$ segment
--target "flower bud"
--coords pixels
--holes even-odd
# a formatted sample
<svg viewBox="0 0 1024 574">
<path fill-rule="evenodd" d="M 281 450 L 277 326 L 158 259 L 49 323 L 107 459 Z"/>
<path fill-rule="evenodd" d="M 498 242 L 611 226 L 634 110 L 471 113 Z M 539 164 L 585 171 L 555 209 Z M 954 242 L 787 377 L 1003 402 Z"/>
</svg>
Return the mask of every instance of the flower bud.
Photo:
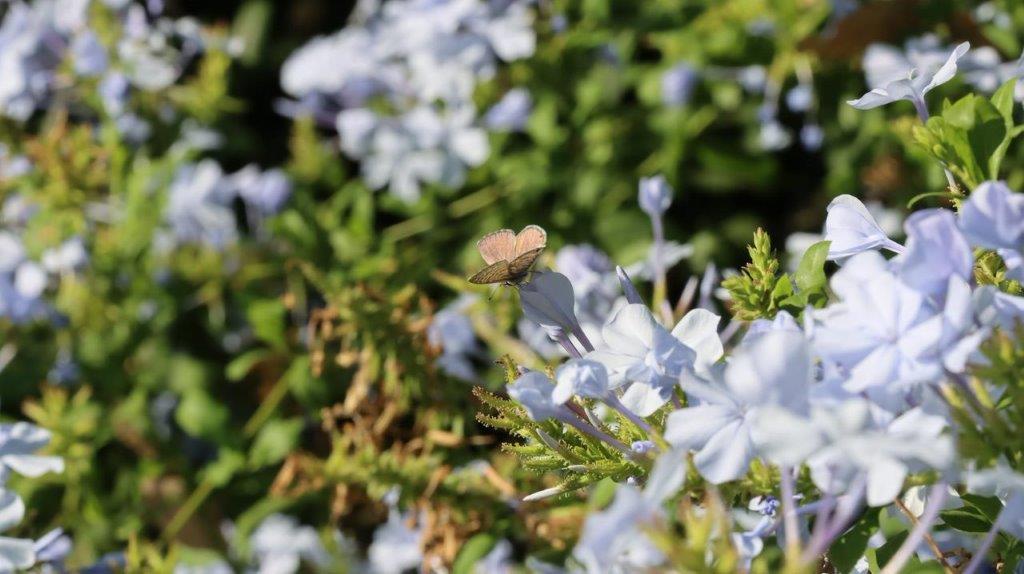
<svg viewBox="0 0 1024 574">
<path fill-rule="evenodd" d="M 648 178 L 642 178 L 639 185 L 638 199 L 641 209 L 651 217 L 659 217 L 664 214 L 671 204 L 673 192 L 671 187 L 662 175 L 658 175 Z"/>
<path fill-rule="evenodd" d="M 530 282 L 519 287 L 522 308 L 526 317 L 545 328 L 550 333 L 556 330 L 565 333 L 572 333 L 582 330 L 574 313 L 574 294 L 572 285 L 568 278 L 558 272 L 535 272 Z"/>
</svg>

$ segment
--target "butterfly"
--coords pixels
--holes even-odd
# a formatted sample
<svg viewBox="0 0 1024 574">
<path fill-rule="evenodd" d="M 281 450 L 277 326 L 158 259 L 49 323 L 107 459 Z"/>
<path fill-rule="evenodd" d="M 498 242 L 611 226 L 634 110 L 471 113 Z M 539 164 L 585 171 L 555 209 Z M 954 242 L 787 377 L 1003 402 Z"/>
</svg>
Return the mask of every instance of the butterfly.
<svg viewBox="0 0 1024 574">
<path fill-rule="evenodd" d="M 503 229 L 487 234 L 477 242 L 477 248 L 487 266 L 468 279 L 472 284 L 487 284 L 503 282 L 509 284 L 517 282 L 524 277 L 546 246 L 547 236 L 545 230 L 536 225 L 528 225 L 517 234 L 509 229 Z"/>
</svg>

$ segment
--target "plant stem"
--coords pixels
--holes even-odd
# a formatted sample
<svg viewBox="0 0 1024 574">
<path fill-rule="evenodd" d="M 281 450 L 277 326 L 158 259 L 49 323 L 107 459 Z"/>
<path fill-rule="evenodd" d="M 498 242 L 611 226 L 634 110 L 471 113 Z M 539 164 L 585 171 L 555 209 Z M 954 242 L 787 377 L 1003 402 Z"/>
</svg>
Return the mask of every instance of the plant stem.
<svg viewBox="0 0 1024 574">
<path fill-rule="evenodd" d="M 214 485 L 212 481 L 203 480 L 178 510 L 164 529 L 162 536 L 165 541 L 170 541 L 174 539 L 187 522 L 195 513 L 206 499 L 214 491 Z"/>
<path fill-rule="evenodd" d="M 974 574 L 981 566 L 985 562 L 987 554 L 994 542 L 999 531 L 999 523 L 1002 516 L 1002 511 L 995 521 L 990 529 L 987 533 L 965 569 L 962 572 L 962 574 Z"/>
<path fill-rule="evenodd" d="M 898 508 L 907 515 L 914 525 L 911 532 L 888 562 L 880 574 L 897 574 L 913 555 L 923 539 L 927 538 L 932 551 L 948 572 L 948 564 L 946 564 L 941 551 L 928 533 L 930 527 L 937 517 L 946 497 L 946 485 L 940 482 L 933 486 L 925 509 L 919 520 L 906 508 L 898 498 L 894 501 Z"/>
<path fill-rule="evenodd" d="M 575 428 L 581 432 L 600 441 L 604 442 L 623 453 L 632 458 L 634 454 L 630 448 L 615 438 L 594 427 L 566 414 L 562 413 L 557 416 L 559 420 Z"/>
<path fill-rule="evenodd" d="M 572 358 L 582 358 L 582 355 L 572 342 L 570 338 L 566 335 L 564 331 L 559 330 L 555 338 L 555 339 Z"/>
<path fill-rule="evenodd" d="M 786 552 L 790 557 L 798 557 L 801 549 L 801 543 L 796 510 L 794 491 L 795 491 L 791 466 L 783 466 L 780 468 L 782 501 L 783 507 L 783 514 L 785 533 L 787 539 Z"/>
</svg>

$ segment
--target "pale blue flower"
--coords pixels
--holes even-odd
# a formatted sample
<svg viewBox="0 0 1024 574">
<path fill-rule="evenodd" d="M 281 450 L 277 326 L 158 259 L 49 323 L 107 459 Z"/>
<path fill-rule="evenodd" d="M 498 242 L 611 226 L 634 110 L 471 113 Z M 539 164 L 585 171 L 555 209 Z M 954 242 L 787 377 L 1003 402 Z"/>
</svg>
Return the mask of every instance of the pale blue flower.
<svg viewBox="0 0 1024 574">
<path fill-rule="evenodd" d="M 520 300 L 524 315 L 550 332 L 558 330 L 566 334 L 578 334 L 582 329 L 575 315 L 575 306 L 574 289 L 568 278 L 560 273 L 548 271 L 549 272 L 534 272 L 529 282 L 519 286 Z"/>
<path fill-rule="evenodd" d="M 45 250 L 40 259 L 42 266 L 47 272 L 61 275 L 73 273 L 82 269 L 88 264 L 89 257 L 81 237 L 73 237 L 57 247 Z"/>
<path fill-rule="evenodd" d="M 910 214 L 905 223 L 907 238 L 905 251 L 894 260 L 893 264 L 901 280 L 918 291 L 941 301 L 945 299 L 945 291 L 951 277 L 956 276 L 965 282 L 970 281 L 973 275 L 974 260 L 972 250 L 957 225 L 955 215 L 946 209 L 929 209 Z"/>
<path fill-rule="evenodd" d="M 689 103 L 699 80 L 699 73 L 689 64 L 684 62 L 675 65 L 663 74 L 661 80 L 661 97 L 664 105 L 672 107 L 684 106 Z"/>
<path fill-rule="evenodd" d="M 532 109 L 533 103 L 529 92 L 523 88 L 514 88 L 508 92 L 484 114 L 484 124 L 489 128 L 494 130 L 521 131 L 525 128 Z"/>
<path fill-rule="evenodd" d="M 988 181 L 977 187 L 964 202 L 960 212 L 960 224 L 964 233 L 973 245 L 991 249 L 1007 249 L 1020 250 L 1024 245 L 1024 195 L 1013 192 L 1001 181 Z"/>
<path fill-rule="evenodd" d="M 363 109 L 345 110 L 338 115 L 337 124 L 343 151 L 351 157 L 361 161 L 363 180 L 373 189 L 388 187 L 389 191 L 404 201 L 414 201 L 420 196 L 422 185 L 436 184 L 452 188 L 460 187 L 465 180 L 467 169 L 482 164 L 489 155 L 489 145 L 485 132 L 474 124 L 474 110 L 467 105 L 440 112 L 431 107 L 422 106 L 396 117 L 384 117 Z"/>
<path fill-rule="evenodd" d="M 943 62 L 921 58 L 906 57 L 902 58 L 890 48 L 870 46 L 864 57 L 864 67 L 869 76 L 868 82 L 872 89 L 860 98 L 848 101 L 851 106 L 864 110 L 877 107 L 903 99 L 912 101 L 923 119 L 927 117 L 927 110 L 923 97 L 934 88 L 949 81 L 956 74 L 958 61 L 966 54 L 970 47 L 968 41 L 958 45 Z"/>
<path fill-rule="evenodd" d="M 772 331 L 738 347 L 725 368 L 714 370 L 709 380 L 685 377 L 682 385 L 692 406 L 672 412 L 666 421 L 665 439 L 675 447 L 695 451 L 694 462 L 698 470 L 708 481 L 717 484 L 737 479 L 744 475 L 756 453 L 751 435 L 753 418 L 762 407 L 776 405 L 802 414 L 808 411 L 807 395 L 813 374 L 809 347 L 802 334 L 788 331 Z"/>
<path fill-rule="evenodd" d="M 882 248 L 899 253 L 904 250 L 903 246 L 889 239 L 867 207 L 855 197 L 848 195 L 841 195 L 834 198 L 827 208 L 827 215 L 824 230 L 825 239 L 830 241 L 829 256 L 831 260 L 844 259 L 861 252 Z"/>
<path fill-rule="evenodd" d="M 507 540 L 503 540 L 498 541 L 490 551 L 479 561 L 474 566 L 473 570 L 475 574 L 511 574 L 516 571 L 514 567 L 513 556 L 513 548 L 511 543 Z"/>
<path fill-rule="evenodd" d="M 672 201 L 673 191 L 664 176 L 660 174 L 652 177 L 641 178 L 639 185 L 638 202 L 642 210 L 651 217 L 660 217 L 667 211 L 670 206 Z"/>
<path fill-rule="evenodd" d="M 330 562 L 330 558 L 314 528 L 302 525 L 293 517 L 281 514 L 273 514 L 262 520 L 252 533 L 249 542 L 253 555 L 259 566 L 258 572 L 269 574 L 292 574 L 299 571 L 300 565 L 304 562 L 317 566 L 324 567 Z"/>
<path fill-rule="evenodd" d="M 982 184 L 971 193 L 960 210 L 959 219 L 960 226 L 968 241 L 974 246 L 997 250 L 1007 266 L 1007 276 L 1013 279 L 1024 280 L 1024 210 L 1024 195 L 1013 192 L 1002 182 L 990 181 Z"/>
<path fill-rule="evenodd" d="M 63 56 L 55 47 L 62 46 L 66 40 L 65 33 L 57 29 L 54 16 L 55 4 L 44 1 L 34 3 L 13 2 L 9 4 L 0 24 L 0 113 L 19 121 L 25 121 L 37 108 L 42 106 L 50 95 L 56 71 Z"/>
<path fill-rule="evenodd" d="M 0 571 L 7 572 L 21 571 L 32 566 L 36 561 L 35 546 L 33 540 L 0 536 Z M 25 511 L 24 502 L 12 491 L 0 487 L 0 532 L 8 530 L 18 525 L 24 517 Z"/>
<path fill-rule="evenodd" d="M 39 562 L 61 565 L 72 550 L 72 541 L 64 532 L 62 528 L 57 528 L 52 530 L 34 542 L 34 551 L 36 555 L 36 560 Z"/>
<path fill-rule="evenodd" d="M 670 451 L 660 456 L 655 463 L 646 487 L 641 491 L 629 485 L 619 485 L 613 502 L 608 507 L 587 517 L 578 542 L 573 551 L 573 555 L 588 573 L 627 572 L 656 568 L 664 563 L 665 557 L 643 532 L 644 528 L 656 527 L 665 516 L 661 505 L 682 488 L 686 473 L 685 457 L 679 451 Z"/>
<path fill-rule="evenodd" d="M 555 387 L 544 373 L 531 371 L 522 375 L 506 388 L 508 395 L 522 406 L 532 420 L 539 421 L 554 417 L 564 409 L 561 404 L 555 401 L 553 395 Z"/>
<path fill-rule="evenodd" d="M 697 357 L 696 352 L 659 324 L 649 310 L 644 305 L 630 304 L 621 308 L 602 329 L 603 346 L 586 357 L 599 362 L 608 369 L 611 388 L 619 388 L 628 383 L 634 383 L 623 397 L 624 402 L 628 408 L 641 416 L 647 416 L 669 400 L 679 376 L 685 371 L 692 369 Z"/>
<path fill-rule="evenodd" d="M 368 551 L 370 571 L 376 574 L 399 574 L 408 570 L 419 568 L 423 560 L 421 541 L 423 534 L 422 529 L 408 526 L 408 516 L 402 516 L 392 504 L 390 509 L 387 522 L 374 532 L 373 540 Z"/>
<path fill-rule="evenodd" d="M 809 84 L 801 83 L 791 89 L 786 94 L 786 103 L 788 108 L 793 111 L 801 113 L 809 110 L 814 102 L 814 94 L 813 89 Z"/>
<path fill-rule="evenodd" d="M 849 375 L 846 385 L 850 391 L 859 392 L 875 387 L 890 385 L 906 386 L 924 381 L 934 380 L 942 374 L 942 364 L 934 359 L 931 353 L 942 338 L 942 325 L 937 309 L 930 305 L 923 294 L 903 283 L 891 272 L 886 261 L 876 252 L 866 252 L 855 256 L 832 278 L 831 287 L 841 300 L 817 314 L 821 323 L 814 332 L 814 347 L 824 356 L 846 369 Z"/>
<path fill-rule="evenodd" d="M 767 151 L 778 151 L 786 148 L 792 143 L 792 137 L 788 130 L 785 129 L 780 122 L 775 119 L 771 119 L 761 123 L 759 134 L 759 144 L 761 149 Z"/>
<path fill-rule="evenodd" d="M 656 244 L 652 244 L 648 250 L 645 258 L 630 265 L 625 268 L 629 276 L 651 281 L 655 279 L 656 269 L 655 260 L 659 255 L 665 269 L 669 269 L 679 262 L 690 257 L 694 252 L 694 246 L 688 243 L 682 244 L 672 241 L 665 241 L 661 246 L 660 250 L 656 249 Z"/>
<path fill-rule="evenodd" d="M 11 471 L 29 477 L 37 477 L 50 472 L 61 473 L 64 469 L 64 460 L 58 456 L 36 455 L 36 451 L 42 449 L 49 443 L 51 436 L 50 432 L 42 428 L 26 422 L 15 422 L 17 423 L 0 424 L 0 483 L 4 482 Z"/>
<path fill-rule="evenodd" d="M 558 404 L 564 404 L 574 396 L 600 400 L 605 398 L 609 392 L 609 378 L 606 368 L 602 364 L 592 360 L 580 359 L 578 360 L 571 360 L 560 366 L 556 374 L 556 385 L 552 394 L 552 401 Z"/>
<path fill-rule="evenodd" d="M 800 137 L 801 145 L 806 149 L 810 151 L 816 151 L 820 149 L 824 139 L 824 132 L 819 124 L 805 124 L 800 131 Z"/>
<path fill-rule="evenodd" d="M 275 214 L 280 211 L 291 195 L 291 182 L 281 169 L 273 169 L 262 171 L 254 164 L 250 164 L 231 176 L 232 182 L 236 187 L 238 194 L 246 204 L 255 209 L 260 215 L 267 216 Z"/>
<path fill-rule="evenodd" d="M 90 77 L 102 75 L 106 71 L 108 64 L 108 58 L 106 49 L 100 42 L 95 33 L 87 29 L 73 38 L 70 49 L 74 60 L 74 69 L 79 76 Z"/>
<path fill-rule="evenodd" d="M 464 310 L 476 300 L 471 297 L 461 297 L 435 314 L 427 332 L 429 342 L 443 352 L 437 360 L 438 366 L 451 376 L 468 381 L 473 381 L 477 379 L 476 371 L 472 363 L 471 357 L 482 354 L 472 323 Z"/>
<path fill-rule="evenodd" d="M 231 204 L 235 196 L 235 189 L 219 165 L 214 160 L 204 160 L 197 164 L 188 164 L 180 167 L 171 184 L 165 217 L 178 241 L 188 243 L 201 243 L 217 249 L 225 248 L 237 239 L 236 219 Z"/>
<path fill-rule="evenodd" d="M 951 437 L 946 433 L 947 423 L 944 417 L 927 414 L 917 407 L 894 419 L 887 420 L 865 400 L 852 399 L 835 408 L 814 408 L 809 417 L 775 407 L 761 409 L 755 420 L 755 438 L 759 449 L 767 458 L 781 465 L 794 466 L 806 462 L 811 470 L 811 477 L 817 487 L 824 492 L 834 494 L 846 493 L 859 477 L 865 477 L 867 503 L 872 506 L 888 505 L 898 495 L 908 473 L 929 470 L 945 471 L 953 464 L 955 452 Z"/>
</svg>

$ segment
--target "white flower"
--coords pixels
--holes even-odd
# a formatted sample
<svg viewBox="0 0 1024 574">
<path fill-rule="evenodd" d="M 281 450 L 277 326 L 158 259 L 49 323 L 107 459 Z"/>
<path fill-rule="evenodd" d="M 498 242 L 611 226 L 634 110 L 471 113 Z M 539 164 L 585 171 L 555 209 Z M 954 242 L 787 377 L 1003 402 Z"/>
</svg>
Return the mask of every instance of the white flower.
<svg viewBox="0 0 1024 574">
<path fill-rule="evenodd" d="M 887 423 L 875 421 L 870 403 L 859 399 L 852 399 L 835 408 L 814 408 L 809 419 L 790 410 L 773 407 L 762 409 L 755 420 L 755 439 L 761 452 L 769 459 L 783 465 L 794 466 L 806 461 L 815 485 L 824 492 L 835 494 L 846 492 L 859 476 L 866 476 L 867 503 L 871 506 L 887 505 L 899 494 L 906 476 L 911 472 L 929 469 L 944 471 L 954 462 L 953 442 L 944 432 L 947 425 L 943 417 L 927 414 L 916 408 Z"/>
<path fill-rule="evenodd" d="M 857 100 L 847 101 L 852 107 L 864 110 L 877 107 L 903 99 L 912 100 L 920 111 L 924 105 L 924 96 L 934 88 L 950 80 L 956 74 L 958 61 L 966 54 L 971 46 L 967 41 L 957 46 L 943 63 L 929 62 L 921 62 L 925 67 L 914 67 L 914 62 L 908 59 L 902 61 L 888 48 L 869 47 L 864 57 L 864 66 L 869 72 L 869 83 L 872 89 Z M 886 72 L 872 72 L 883 67 L 875 62 L 884 60 Z"/>
<path fill-rule="evenodd" d="M 281 514 L 273 514 L 264 519 L 253 532 L 250 539 L 251 550 L 259 563 L 259 574 L 291 574 L 298 572 L 302 560 L 323 567 L 329 562 L 329 557 L 316 531 L 311 526 L 302 526 L 295 518 Z"/>
<path fill-rule="evenodd" d="M 825 239 L 831 242 L 829 248 L 829 260 L 844 259 L 864 251 L 882 248 L 899 253 L 903 251 L 903 247 L 890 239 L 881 228 L 865 205 L 856 198 L 849 195 L 841 195 L 832 200 L 827 208 L 827 214 L 824 229 Z"/>
<path fill-rule="evenodd" d="M 0 536 L 0 571 L 9 572 L 20 571 L 33 565 L 36 561 L 35 546 L 33 540 Z M 23 501 L 14 492 L 0 488 L 0 532 L 8 530 L 19 524 L 24 517 L 25 509 Z"/>
<path fill-rule="evenodd" d="M 545 374 L 535 371 L 531 371 L 522 375 L 506 388 L 508 395 L 514 400 L 521 404 L 531 419 L 537 421 L 541 421 L 554 416 L 564 408 L 560 403 L 555 401 L 553 395 L 555 387 L 550 381 Z"/>
<path fill-rule="evenodd" d="M 698 361 L 697 352 L 684 341 L 688 340 L 699 345 L 709 354 L 699 360 L 706 365 L 712 363 L 719 357 L 710 355 L 718 350 L 712 346 L 712 337 L 717 338 L 717 333 L 711 334 L 718 322 L 707 320 L 704 309 L 691 311 L 692 317 L 683 319 L 671 334 L 659 324 L 649 310 L 641 304 L 628 304 L 619 309 L 602 330 L 603 346 L 586 357 L 599 362 L 608 369 L 611 388 L 617 388 L 629 383 L 633 383 L 622 397 L 623 403 L 632 411 L 641 416 L 648 416 L 667 402 L 670 398 L 676 383 L 684 371 L 692 370 Z"/>
<path fill-rule="evenodd" d="M 64 469 L 64 462 L 62 458 L 57 456 L 46 456 L 33 454 L 49 443 L 51 436 L 49 431 L 26 422 L 18 422 L 9 424 L 0 424 L 0 482 L 4 481 L 9 472 L 13 471 L 29 477 L 36 477 L 49 472 L 61 473 Z"/>
<path fill-rule="evenodd" d="M 587 572 L 592 574 L 610 572 L 628 572 L 657 567 L 664 561 L 664 556 L 643 533 L 643 527 L 655 526 L 663 516 L 662 503 L 679 491 L 685 480 L 686 466 L 684 457 L 681 452 L 671 451 L 660 456 L 656 462 L 646 486 L 642 492 L 629 485 L 620 485 L 611 506 L 587 517 L 579 541 L 573 551 L 574 557 L 581 562 Z"/>
<path fill-rule="evenodd" d="M 756 451 L 751 437 L 752 419 L 760 408 L 774 404 L 801 414 L 808 411 L 807 397 L 812 375 L 811 357 L 807 343 L 802 334 L 789 331 L 771 331 L 738 347 L 723 372 L 718 370 L 711 381 L 684 380 L 683 387 L 692 406 L 672 412 L 667 419 L 665 439 L 675 447 L 697 451 L 694 460 L 698 470 L 709 481 L 716 484 L 739 478 L 745 473 Z"/>
</svg>

